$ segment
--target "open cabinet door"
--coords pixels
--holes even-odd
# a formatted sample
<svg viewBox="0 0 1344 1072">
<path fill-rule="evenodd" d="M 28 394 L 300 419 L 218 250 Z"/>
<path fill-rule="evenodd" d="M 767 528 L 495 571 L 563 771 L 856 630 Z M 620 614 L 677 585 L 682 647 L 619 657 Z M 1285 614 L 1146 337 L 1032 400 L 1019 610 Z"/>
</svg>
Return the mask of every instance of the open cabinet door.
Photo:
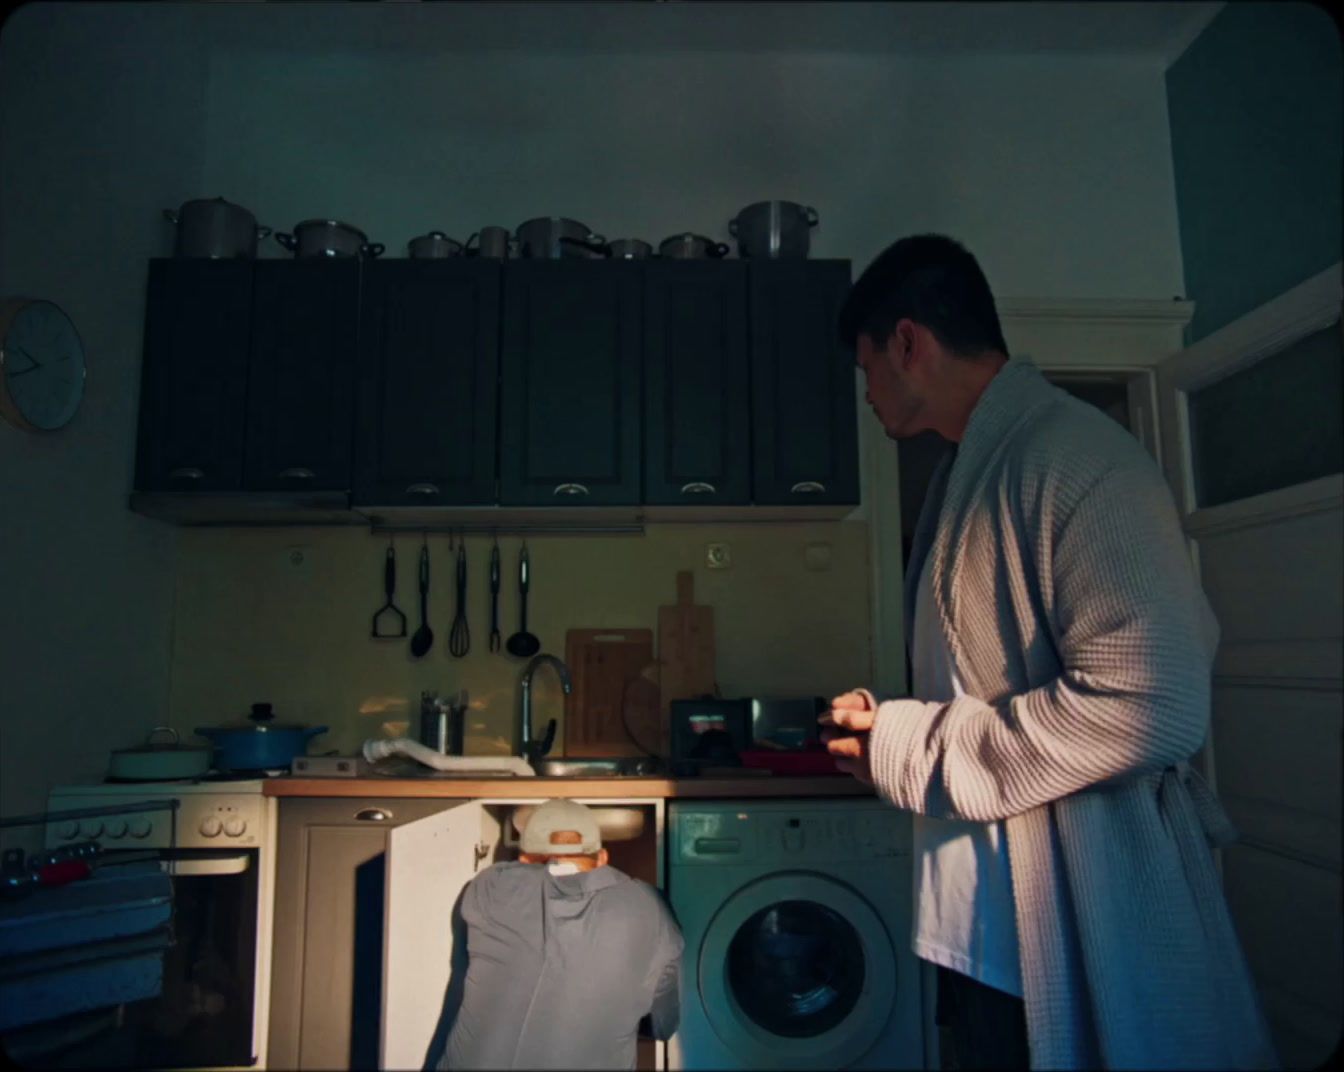
<svg viewBox="0 0 1344 1072">
<path fill-rule="evenodd" d="M 1221 855 L 1225 889 L 1285 1069 L 1318 1067 L 1339 1039 L 1344 1006 L 1344 923 L 1341 919 L 1341 737 L 1344 727 L 1341 687 L 1341 639 L 1344 635 L 1344 477 L 1341 473 L 1341 274 L 1339 264 L 1166 360 L 1157 370 L 1164 462 L 1202 582 L 1222 629 L 1213 673 L 1211 749 L 1205 749 L 1206 773 L 1216 776 L 1218 794 L 1242 837 Z"/>
<path fill-rule="evenodd" d="M 482 806 L 471 800 L 389 831 L 386 868 L 380 1068 L 394 1070 L 424 1069 L 427 1054 L 439 1028 L 454 963 L 453 909 L 464 886 L 473 878 L 481 855 Z"/>
</svg>

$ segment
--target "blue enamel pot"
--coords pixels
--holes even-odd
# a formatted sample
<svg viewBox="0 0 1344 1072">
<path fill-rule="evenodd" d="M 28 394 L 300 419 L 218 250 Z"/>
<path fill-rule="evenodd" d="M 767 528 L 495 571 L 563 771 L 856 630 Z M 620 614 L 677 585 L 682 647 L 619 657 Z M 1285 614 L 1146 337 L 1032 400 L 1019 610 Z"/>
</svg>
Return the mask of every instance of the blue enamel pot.
<svg viewBox="0 0 1344 1072">
<path fill-rule="evenodd" d="M 289 769 L 294 757 L 306 755 L 308 743 L 312 738 L 329 730 L 326 726 L 308 727 L 275 723 L 270 703 L 253 704 L 248 724 L 232 727 L 197 727 L 194 732 L 215 745 L 214 765 L 217 770 L 225 771 Z"/>
</svg>

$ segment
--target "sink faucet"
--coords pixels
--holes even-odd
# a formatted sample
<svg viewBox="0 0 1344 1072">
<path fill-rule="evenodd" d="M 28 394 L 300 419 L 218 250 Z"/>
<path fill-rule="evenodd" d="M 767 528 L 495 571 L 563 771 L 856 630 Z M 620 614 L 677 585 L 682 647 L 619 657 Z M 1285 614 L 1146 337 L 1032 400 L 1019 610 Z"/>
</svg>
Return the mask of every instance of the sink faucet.
<svg viewBox="0 0 1344 1072">
<path fill-rule="evenodd" d="M 544 736 L 540 742 L 532 740 L 531 687 L 533 674 L 541 665 L 549 665 L 554 668 L 560 680 L 563 691 L 567 696 L 573 690 L 568 667 L 560 658 L 547 653 L 540 653 L 530 660 L 521 677 L 520 754 L 531 764 L 548 752 L 553 742 L 556 728 L 556 719 L 550 719 Z"/>
</svg>

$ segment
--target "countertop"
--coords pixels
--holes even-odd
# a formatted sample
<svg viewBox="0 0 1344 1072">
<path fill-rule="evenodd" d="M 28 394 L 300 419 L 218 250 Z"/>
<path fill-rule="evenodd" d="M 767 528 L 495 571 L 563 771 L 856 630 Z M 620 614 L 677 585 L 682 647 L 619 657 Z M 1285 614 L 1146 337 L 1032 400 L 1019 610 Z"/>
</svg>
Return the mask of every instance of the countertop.
<svg viewBox="0 0 1344 1072">
<path fill-rule="evenodd" d="M 467 798 L 549 799 L 555 797 L 677 799 L 795 797 L 857 797 L 873 795 L 873 789 L 846 775 L 798 777 L 766 776 L 668 778 L 663 776 L 578 778 L 538 777 L 431 777 L 409 778 L 369 777 L 286 777 L 267 779 L 263 784 L 263 794 L 274 797 Z"/>
</svg>

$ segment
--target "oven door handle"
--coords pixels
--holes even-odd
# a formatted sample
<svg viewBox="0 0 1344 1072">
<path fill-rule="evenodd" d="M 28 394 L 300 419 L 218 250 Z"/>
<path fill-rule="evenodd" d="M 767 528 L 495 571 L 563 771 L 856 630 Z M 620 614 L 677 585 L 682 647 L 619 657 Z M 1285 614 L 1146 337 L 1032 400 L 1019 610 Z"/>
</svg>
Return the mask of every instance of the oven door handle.
<svg viewBox="0 0 1344 1072">
<path fill-rule="evenodd" d="M 234 855 L 224 855 L 196 858 L 160 859 L 160 869 L 171 875 L 188 876 L 236 874 L 247 872 L 250 866 L 250 856 L 246 852 Z"/>
</svg>

